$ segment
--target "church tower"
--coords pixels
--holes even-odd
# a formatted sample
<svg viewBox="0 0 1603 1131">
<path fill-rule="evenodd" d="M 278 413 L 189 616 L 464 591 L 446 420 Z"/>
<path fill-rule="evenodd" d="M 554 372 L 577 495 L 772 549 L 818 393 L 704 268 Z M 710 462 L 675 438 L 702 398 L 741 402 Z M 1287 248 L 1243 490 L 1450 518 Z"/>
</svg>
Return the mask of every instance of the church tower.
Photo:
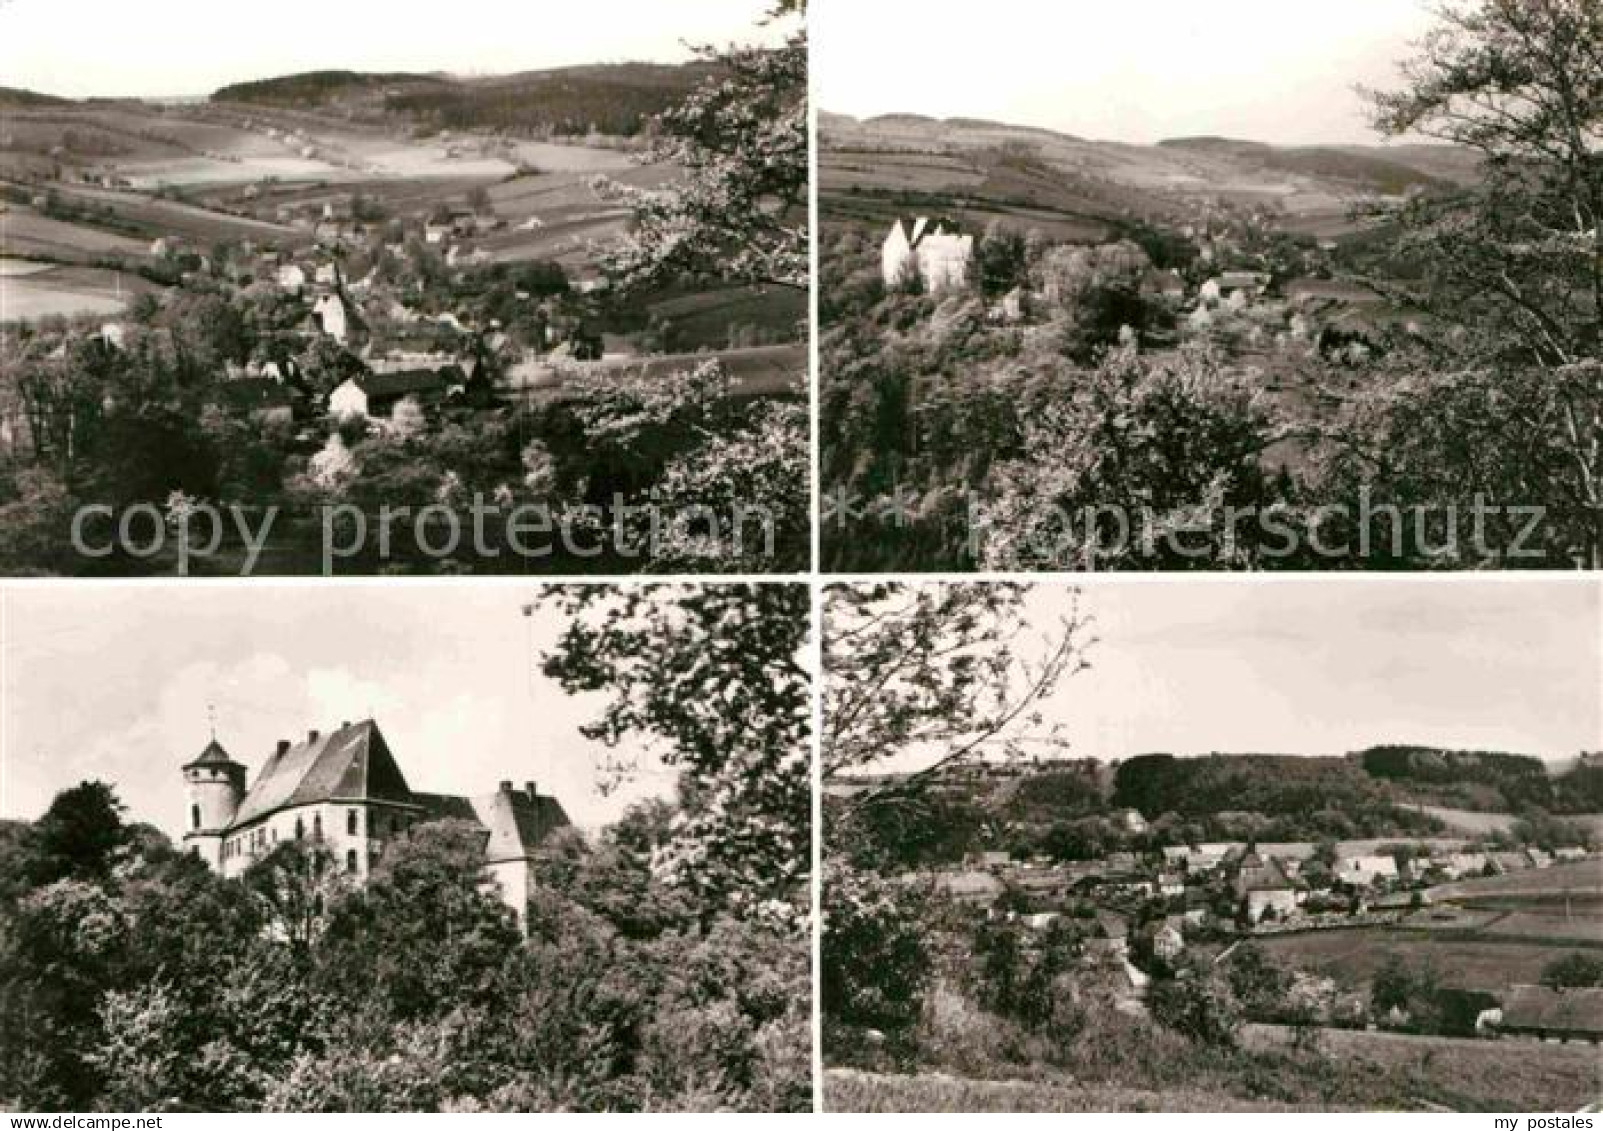
<svg viewBox="0 0 1603 1131">
<path fill-rule="evenodd" d="M 214 869 L 221 870 L 221 848 L 224 834 L 234 818 L 245 791 L 245 766 L 235 763 L 214 737 L 200 755 L 182 767 L 185 783 L 184 843 L 187 850 L 201 857 Z"/>
</svg>

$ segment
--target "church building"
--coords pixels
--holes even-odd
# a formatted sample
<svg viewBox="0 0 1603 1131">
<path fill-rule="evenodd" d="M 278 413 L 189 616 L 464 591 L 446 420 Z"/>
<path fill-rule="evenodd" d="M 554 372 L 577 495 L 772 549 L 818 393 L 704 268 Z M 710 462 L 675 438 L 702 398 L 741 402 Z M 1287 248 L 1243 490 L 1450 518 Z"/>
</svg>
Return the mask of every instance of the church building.
<svg viewBox="0 0 1603 1131">
<path fill-rule="evenodd" d="M 539 795 L 532 781 L 517 789 L 504 780 L 495 793 L 472 797 L 416 792 L 410 788 L 375 721 L 367 720 L 326 733 L 311 730 L 302 742 L 280 741 L 248 789 L 247 771 L 214 738 L 199 756 L 182 767 L 186 795 L 185 847 L 225 876 L 237 876 L 283 841 L 294 840 L 321 845 L 354 882 L 363 883 L 390 841 L 407 836 L 416 825 L 433 820 L 460 819 L 478 824 L 485 832 L 486 868 L 505 901 L 521 918 L 533 881 L 532 861 L 536 849 L 551 832 L 571 822 L 555 797 Z"/>
</svg>

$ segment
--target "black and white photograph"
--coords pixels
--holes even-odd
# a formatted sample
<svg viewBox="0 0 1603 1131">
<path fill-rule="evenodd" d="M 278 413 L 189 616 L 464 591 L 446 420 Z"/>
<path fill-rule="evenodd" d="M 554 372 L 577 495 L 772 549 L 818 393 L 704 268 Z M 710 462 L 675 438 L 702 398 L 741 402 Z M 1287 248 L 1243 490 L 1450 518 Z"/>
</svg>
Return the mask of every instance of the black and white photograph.
<svg viewBox="0 0 1603 1131">
<path fill-rule="evenodd" d="M 1337 4 L 1160 0 L 1049 5 L 1003 0 L 937 19 L 912 0 L 816 0 L 812 8 L 814 93 L 818 115 L 820 511 L 823 569 L 837 571 L 1600 569 L 1603 559 L 1603 12 L 1596 0 L 1366 0 Z"/>
<path fill-rule="evenodd" d="M 1217 577 L 1088 583 L 912 582 L 828 586 L 824 592 L 822 962 L 824 1105 L 829 1111 L 1208 1112 L 1237 1111 L 1569 1112 L 1598 1110 L 1603 1024 L 1603 588 L 1595 581 L 1286 580 L 1282 585 Z"/>
<path fill-rule="evenodd" d="M 593 1 L 571 10 L 485 0 L 372 7 L 286 0 L 258 19 L 203 0 L 114 5 L 100 0 L 8 0 L 0 6 L 0 575 L 128 576 L 173 575 L 800 573 L 809 567 L 807 54 L 803 0 Z"/>
<path fill-rule="evenodd" d="M 376 5 L 285 0 L 260 13 L 204 0 L 0 0 L 0 1113 L 46 1131 L 175 1131 L 198 1116 L 580 1113 L 1072 1113 L 1089 1124 L 1295 1112 L 1479 1119 L 1482 1131 L 1587 1131 L 1603 1108 L 1603 0 L 1069 0 L 730 0 Z"/>
<path fill-rule="evenodd" d="M 801 585 L 423 586 L 400 583 L 268 588 L 171 583 L 160 586 L 33 587 L 4 593 L 0 694 L 0 1110 L 29 1112 L 227 1112 L 808 1111 L 813 1108 L 809 590 Z"/>
</svg>

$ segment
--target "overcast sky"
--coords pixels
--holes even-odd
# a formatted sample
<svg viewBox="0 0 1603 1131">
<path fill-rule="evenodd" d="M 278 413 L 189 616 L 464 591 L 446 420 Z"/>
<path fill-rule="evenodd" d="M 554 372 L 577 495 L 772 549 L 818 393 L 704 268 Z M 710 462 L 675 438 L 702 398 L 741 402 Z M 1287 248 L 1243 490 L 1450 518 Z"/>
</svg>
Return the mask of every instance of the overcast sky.
<svg viewBox="0 0 1603 1131">
<path fill-rule="evenodd" d="M 1369 143 L 1375 141 L 1351 85 L 1392 86 L 1395 62 L 1430 24 L 1421 0 L 1346 0 L 1339 4 L 1246 0 L 1198 3 L 1193 0 L 1064 0 L 989 0 L 948 12 L 914 0 L 815 0 L 810 8 L 815 94 L 820 109 L 860 116 L 906 111 L 936 117 L 971 117 L 1046 128 L 1083 137 L 1149 144 L 1168 137 L 1211 134 L 1278 143 Z"/>
<path fill-rule="evenodd" d="M 529 585 L 421 586 L 390 582 L 307 588 L 257 585 L 75 586 L 11 590 L 6 598 L 0 818 L 35 818 L 58 791 L 91 777 L 113 782 L 134 818 L 179 832 L 183 805 L 180 768 L 208 742 L 208 704 L 216 704 L 218 740 L 249 769 L 251 782 L 279 737 L 300 741 L 311 728 L 327 731 L 346 721 L 375 718 L 412 789 L 470 795 L 492 792 L 500 780 L 533 781 L 560 800 L 575 823 L 592 828 L 616 818 L 631 800 L 672 793 L 674 777 L 649 755 L 645 775 L 604 797 L 595 764 L 608 751 L 577 732 L 605 703 L 599 695 L 573 699 L 539 674 L 533 655 L 553 643 L 561 623 L 548 612 L 526 620 L 519 611 L 534 591 Z"/>
<path fill-rule="evenodd" d="M 0 0 L 0 84 L 76 98 L 92 95 L 161 97 L 203 95 L 230 83 L 321 69 L 499 74 L 585 63 L 632 61 L 679 62 L 691 57 L 685 42 L 723 44 L 772 38 L 776 32 L 755 26 L 770 6 L 769 0 L 703 0 L 671 4 L 656 0 L 587 0 L 574 4 L 455 0 L 450 3 L 336 3 L 325 0 L 281 0 L 248 9 L 215 0 L 150 0 L 140 3 L 112 3 L 107 0 Z"/>
<path fill-rule="evenodd" d="M 1215 752 L 1338 755 L 1386 742 L 1496 750 L 1561 759 L 1603 747 L 1603 589 L 1598 582 L 1520 580 L 1513 583 L 1431 577 L 1419 579 L 1168 580 L 1086 584 L 1081 609 L 1094 619 L 1090 670 L 1065 681 L 1043 710 L 1049 719 L 1065 723 L 1072 756 L 1111 759 L 1158 751 L 1186 755 Z M 1070 606 L 1069 588 L 1043 582 L 1028 598 L 1030 623 L 1046 629 Z"/>
</svg>

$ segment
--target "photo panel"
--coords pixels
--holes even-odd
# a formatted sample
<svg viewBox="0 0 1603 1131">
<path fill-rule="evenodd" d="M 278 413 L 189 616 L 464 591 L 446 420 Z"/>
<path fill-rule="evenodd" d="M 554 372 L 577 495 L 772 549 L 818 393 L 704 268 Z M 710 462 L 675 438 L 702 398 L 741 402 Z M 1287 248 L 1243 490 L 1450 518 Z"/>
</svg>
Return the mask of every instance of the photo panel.
<svg viewBox="0 0 1603 1131">
<path fill-rule="evenodd" d="M 0 576 L 803 573 L 810 567 L 808 103 L 805 5 L 787 0 L 714 0 L 675 10 L 646 0 L 597 0 L 553 23 L 545 9 L 471 0 L 450 9 L 402 5 L 375 22 L 365 9 L 290 0 L 245 35 L 228 9 L 184 0 L 121 9 L 93 0 L 0 5 L 0 191 Z"/>
</svg>

